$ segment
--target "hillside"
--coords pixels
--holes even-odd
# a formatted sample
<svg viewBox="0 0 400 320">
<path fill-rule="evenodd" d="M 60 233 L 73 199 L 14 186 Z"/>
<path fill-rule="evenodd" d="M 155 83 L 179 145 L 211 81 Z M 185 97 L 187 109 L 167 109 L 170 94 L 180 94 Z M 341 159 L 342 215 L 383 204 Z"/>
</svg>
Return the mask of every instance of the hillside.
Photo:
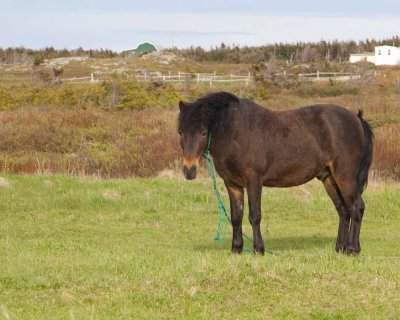
<svg viewBox="0 0 400 320">
<path fill-rule="evenodd" d="M 181 100 L 191 101 L 207 93 L 222 90 L 231 92 L 241 97 L 251 99 L 271 109 L 279 110 L 317 103 L 332 103 L 342 105 L 355 112 L 363 108 L 366 117 L 374 127 L 376 136 L 375 160 L 373 167 L 375 174 L 396 179 L 400 178 L 400 149 L 399 145 L 400 115 L 400 70 L 396 68 L 376 68 L 368 64 L 349 65 L 348 63 L 311 64 L 291 65 L 274 59 L 255 65 L 231 63 L 197 62 L 169 52 L 154 53 L 140 57 L 95 58 L 78 56 L 43 60 L 37 65 L 21 62 L 11 64 L 0 64 L 0 163 L 0 169 L 5 172 L 33 173 L 38 172 L 95 175 L 110 177 L 153 176 L 166 169 L 179 170 L 179 149 L 176 131 L 177 104 Z M 350 70 L 349 75 L 358 75 L 347 81 L 302 81 L 298 73 L 321 71 L 323 67 L 329 67 L 332 73 Z M 207 80 L 199 82 L 200 73 Z M 56 77 L 54 70 L 61 70 L 61 74 Z M 218 80 L 221 75 L 226 75 L 224 80 Z"/>
</svg>

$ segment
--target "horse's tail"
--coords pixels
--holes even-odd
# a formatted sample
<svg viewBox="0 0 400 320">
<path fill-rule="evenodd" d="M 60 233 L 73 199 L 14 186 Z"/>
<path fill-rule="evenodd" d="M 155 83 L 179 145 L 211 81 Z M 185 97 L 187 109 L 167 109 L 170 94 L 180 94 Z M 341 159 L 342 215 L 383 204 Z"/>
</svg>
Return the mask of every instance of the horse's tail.
<svg viewBox="0 0 400 320">
<path fill-rule="evenodd" d="M 368 182 L 368 172 L 372 161 L 374 138 L 373 130 L 369 123 L 363 119 L 363 111 L 360 109 L 357 115 L 361 122 L 363 127 L 364 135 L 364 140 L 363 153 L 358 173 L 357 180 L 357 187 L 359 194 L 362 194 Z"/>
</svg>

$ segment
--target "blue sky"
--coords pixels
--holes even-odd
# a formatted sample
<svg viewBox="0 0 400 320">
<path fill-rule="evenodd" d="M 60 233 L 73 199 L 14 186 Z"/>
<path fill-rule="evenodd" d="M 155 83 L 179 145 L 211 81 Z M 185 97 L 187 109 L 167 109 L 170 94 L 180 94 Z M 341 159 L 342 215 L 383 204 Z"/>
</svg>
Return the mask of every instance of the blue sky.
<svg viewBox="0 0 400 320">
<path fill-rule="evenodd" d="M 385 38 L 400 34 L 400 1 L 342 0 L 331 1 L 291 0 L 272 1 L 251 0 L 215 1 L 167 0 L 130 1 L 124 0 L 71 0 L 67 1 L 33 0 L 0 0 L 0 47 L 21 46 L 36 48 L 51 46 L 58 48 L 109 48 L 118 51 L 134 47 L 141 42 L 149 41 L 165 47 L 178 46 L 176 47 L 201 46 L 207 49 L 220 43 L 244 45 L 261 45 L 266 43 L 329 40 L 358 40 L 368 38 Z"/>
</svg>

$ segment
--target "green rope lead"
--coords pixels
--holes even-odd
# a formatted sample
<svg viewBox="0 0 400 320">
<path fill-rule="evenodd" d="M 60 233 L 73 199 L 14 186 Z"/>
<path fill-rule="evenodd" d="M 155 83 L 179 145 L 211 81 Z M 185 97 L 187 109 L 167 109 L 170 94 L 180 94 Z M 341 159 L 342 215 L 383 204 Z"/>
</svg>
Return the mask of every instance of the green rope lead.
<svg viewBox="0 0 400 320">
<path fill-rule="evenodd" d="M 225 206 L 221 195 L 218 188 L 216 179 L 215 170 L 210 153 L 211 133 L 208 136 L 208 142 L 207 147 L 204 153 L 209 174 L 212 179 L 213 183 L 213 188 L 217 198 L 219 211 L 219 220 L 216 235 L 214 239 L 217 243 L 221 244 L 224 239 L 226 235 L 227 227 L 228 224 L 232 225 L 232 223 L 227 210 Z M 243 235 L 249 242 L 253 243 L 253 240 L 245 234 Z M 246 246 L 244 246 L 244 252 L 253 252 Z"/>
<path fill-rule="evenodd" d="M 217 243 L 221 244 L 226 235 L 227 226 L 228 224 L 232 225 L 232 223 L 227 210 L 225 206 L 221 195 L 218 188 L 216 179 L 215 170 L 210 153 L 211 134 L 208 134 L 208 140 L 207 147 L 204 153 L 209 174 L 213 181 L 213 188 L 217 198 L 219 210 L 219 220 L 216 235 L 214 239 Z M 254 240 L 245 234 L 242 236 L 252 244 Z M 244 246 L 243 250 L 250 253 L 253 251 L 246 246 Z M 272 250 L 268 249 L 265 249 L 265 252 L 272 254 L 274 254 Z"/>
</svg>

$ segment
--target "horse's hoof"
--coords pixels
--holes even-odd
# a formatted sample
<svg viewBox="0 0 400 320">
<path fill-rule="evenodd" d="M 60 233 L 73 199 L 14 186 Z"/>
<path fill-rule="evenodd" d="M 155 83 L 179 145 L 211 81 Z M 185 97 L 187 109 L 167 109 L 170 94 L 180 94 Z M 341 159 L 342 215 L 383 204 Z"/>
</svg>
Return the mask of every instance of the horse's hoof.
<svg viewBox="0 0 400 320">
<path fill-rule="evenodd" d="M 345 251 L 345 246 L 343 245 L 339 245 L 337 244 L 335 249 L 337 253 L 344 253 Z"/>
<path fill-rule="evenodd" d="M 237 247 L 232 247 L 231 252 L 234 254 L 241 254 L 243 250 L 243 248 Z"/>
<path fill-rule="evenodd" d="M 255 252 L 253 253 L 257 255 L 261 255 L 263 256 L 265 252 L 265 251 L 264 247 L 260 248 L 254 248 L 253 252 Z"/>
<path fill-rule="evenodd" d="M 362 249 L 356 246 L 349 245 L 345 247 L 344 253 L 351 256 L 355 256 L 359 254 L 361 250 Z"/>
</svg>

